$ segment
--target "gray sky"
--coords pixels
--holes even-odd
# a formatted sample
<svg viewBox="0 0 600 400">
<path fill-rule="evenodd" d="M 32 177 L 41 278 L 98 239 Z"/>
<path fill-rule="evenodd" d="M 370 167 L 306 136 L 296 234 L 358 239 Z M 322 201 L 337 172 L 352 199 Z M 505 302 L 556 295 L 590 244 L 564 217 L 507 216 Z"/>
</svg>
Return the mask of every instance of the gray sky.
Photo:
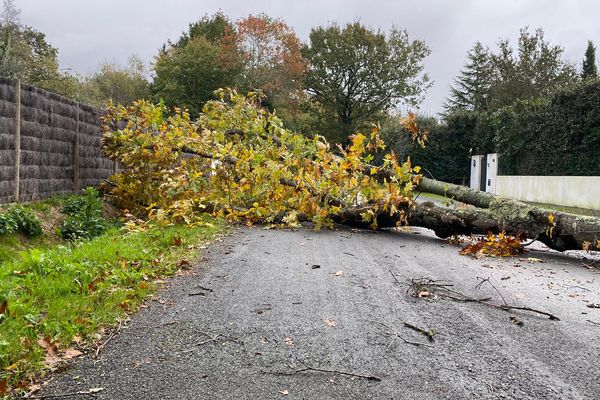
<svg viewBox="0 0 600 400">
<path fill-rule="evenodd" d="M 433 51 L 426 60 L 425 67 L 435 84 L 427 93 L 420 110 L 426 113 L 440 112 L 450 84 L 464 64 L 466 51 L 478 40 L 492 47 L 501 38 L 515 40 L 521 27 L 544 28 L 546 39 L 564 47 L 566 59 L 580 66 L 588 40 L 593 40 L 600 49 L 600 1 L 594 0 L 372 0 L 222 0 L 218 1 L 196 0 L 16 0 L 17 6 L 22 10 L 21 21 L 45 33 L 52 44 L 58 48 L 62 68 L 70 68 L 81 74 L 88 74 L 95 71 L 100 63 L 107 62 L 125 63 L 131 54 L 135 54 L 150 63 L 160 46 L 168 39 L 176 39 L 189 23 L 205 15 L 221 10 L 233 20 L 262 12 L 282 19 L 293 28 L 302 40 L 306 40 L 312 27 L 332 22 L 345 23 L 358 19 L 366 25 L 386 29 L 392 25 L 407 29 L 411 38 L 424 40 Z"/>
</svg>

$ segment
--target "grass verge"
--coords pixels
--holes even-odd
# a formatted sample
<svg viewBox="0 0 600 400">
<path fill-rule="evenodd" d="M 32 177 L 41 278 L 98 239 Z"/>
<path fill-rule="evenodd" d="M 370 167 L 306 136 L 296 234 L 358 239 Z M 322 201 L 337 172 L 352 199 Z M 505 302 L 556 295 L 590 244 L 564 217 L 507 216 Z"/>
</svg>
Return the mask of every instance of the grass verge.
<svg viewBox="0 0 600 400">
<path fill-rule="evenodd" d="M 38 248 L 30 243 L 30 249 L 18 251 L 0 263 L 0 399 L 7 388 L 26 388 L 37 377 L 60 364 L 62 359 L 74 354 L 73 349 L 89 346 L 99 339 L 97 334 L 102 328 L 110 326 L 128 313 L 135 311 L 145 297 L 155 290 L 161 278 L 173 274 L 180 269 L 183 260 L 197 258 L 199 244 L 210 239 L 225 226 L 220 221 L 207 217 L 202 224 L 193 227 L 180 225 L 125 234 L 121 229 L 114 227 L 95 239 L 51 246 L 43 241 Z M 5 248 L 15 239 L 5 238 Z"/>
</svg>

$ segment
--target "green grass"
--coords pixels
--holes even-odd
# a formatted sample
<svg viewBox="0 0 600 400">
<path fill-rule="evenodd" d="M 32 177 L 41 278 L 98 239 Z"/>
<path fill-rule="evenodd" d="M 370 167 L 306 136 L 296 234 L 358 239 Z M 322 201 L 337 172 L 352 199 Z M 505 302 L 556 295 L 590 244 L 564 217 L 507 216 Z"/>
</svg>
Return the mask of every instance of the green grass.
<svg viewBox="0 0 600 400">
<path fill-rule="evenodd" d="M 417 194 L 420 199 L 435 200 L 436 200 L 442 203 L 443 205 L 448 206 L 453 204 L 454 203 L 459 203 L 451 198 L 431 193 L 422 192 Z"/>
<path fill-rule="evenodd" d="M 557 211 L 586 216 L 600 217 L 600 210 L 580 209 L 582 208 L 564 206 L 548 204 L 544 203 L 526 202 L 528 204 L 542 208 Z"/>
<path fill-rule="evenodd" d="M 209 239 L 224 227 L 224 223 L 207 217 L 204 224 L 192 227 L 180 225 L 134 233 L 124 233 L 121 229 L 114 227 L 93 240 L 54 245 L 39 238 L 40 243 L 30 242 L 23 245 L 16 236 L 2 238 L 0 242 L 0 254 L 4 254 L 4 261 L 0 261 L 0 312 L 4 311 L 0 321 L 0 384 L 4 379 L 13 387 L 32 379 L 44 371 L 45 350 L 37 343 L 42 337 L 63 349 L 71 347 L 74 337 L 90 343 L 101 328 L 113 325 L 117 320 L 138 307 L 144 297 L 156 289 L 156 279 L 175 273 L 179 269 L 178 264 L 184 257 L 192 261 L 198 256 L 198 244 Z M 6 255 L 11 247 L 14 254 Z"/>
</svg>

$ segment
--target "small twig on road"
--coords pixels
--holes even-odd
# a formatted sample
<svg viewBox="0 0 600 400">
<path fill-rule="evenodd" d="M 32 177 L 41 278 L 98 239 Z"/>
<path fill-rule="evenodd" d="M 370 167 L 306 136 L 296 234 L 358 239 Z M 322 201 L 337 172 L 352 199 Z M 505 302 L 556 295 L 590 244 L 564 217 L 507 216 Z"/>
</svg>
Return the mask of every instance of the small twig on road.
<svg viewBox="0 0 600 400">
<path fill-rule="evenodd" d="M 334 369 L 315 368 L 302 363 L 305 367 L 290 371 L 262 371 L 263 373 L 267 373 L 277 375 L 295 375 L 299 373 L 306 372 L 311 372 L 330 373 L 357 378 L 373 381 L 380 382 L 381 378 L 374 376 L 366 375 L 350 372 L 342 371 Z"/>
<path fill-rule="evenodd" d="M 214 335 L 206 332 L 199 332 L 201 333 L 209 338 L 209 339 L 197 343 L 193 346 L 200 346 L 210 342 L 215 342 L 220 338 L 228 339 L 229 340 L 236 343 L 241 344 L 241 342 L 236 338 L 223 334 L 219 333 L 215 334 Z"/>
<path fill-rule="evenodd" d="M 389 271 L 389 272 L 392 276 L 394 279 L 396 283 L 401 284 L 402 284 L 398 279 L 394 273 L 390 270 Z"/>
<path fill-rule="evenodd" d="M 426 291 L 426 292 L 433 293 L 437 289 L 443 289 L 450 290 L 447 288 L 455 286 L 453 284 L 447 283 L 441 280 L 435 280 L 430 278 L 422 277 L 423 278 L 412 279 L 405 285 L 408 286 L 408 292 L 412 291 L 411 295 L 415 297 L 419 297 L 419 293 Z"/>
<path fill-rule="evenodd" d="M 111 335 L 104 341 L 97 344 L 96 350 L 93 358 L 97 360 L 100 354 L 100 353 L 104 348 L 120 331 L 122 327 L 122 324 L 123 320 L 119 320 L 119 325 L 117 329 L 111 333 Z"/>
<path fill-rule="evenodd" d="M 427 330 L 411 324 L 406 322 L 403 322 L 404 326 L 416 331 L 425 336 L 429 338 L 427 339 L 432 342 L 434 341 L 434 332 L 431 330 Z"/>
<path fill-rule="evenodd" d="M 23 397 L 23 399 L 33 399 L 37 400 L 48 399 L 62 398 L 78 396 L 82 396 L 82 395 L 91 397 L 92 398 L 98 398 L 95 394 L 88 391 L 80 391 L 76 392 L 72 392 L 59 394 L 49 395 L 34 396 L 28 397 Z"/>
<path fill-rule="evenodd" d="M 385 324 L 381 322 L 377 321 L 370 321 L 372 322 L 381 325 L 387 329 L 388 330 L 387 334 L 390 335 L 397 337 L 403 341 L 404 343 L 416 346 L 435 347 L 426 343 L 422 343 L 409 340 L 405 338 L 398 332 L 393 330 L 392 328 Z"/>
<path fill-rule="evenodd" d="M 600 323 L 599 322 L 595 322 L 591 320 L 585 320 L 588 322 L 594 325 L 599 326 L 600 326 Z"/>
<path fill-rule="evenodd" d="M 197 285 L 194 287 L 200 289 L 204 291 L 213 292 L 213 289 L 201 286 L 202 285 Z"/>
<path fill-rule="evenodd" d="M 488 283 L 492 286 L 502 299 L 505 306 L 508 306 L 508 304 L 505 299 L 501 292 L 500 292 L 494 284 L 490 281 L 490 277 L 487 278 L 477 277 L 478 281 L 479 279 L 480 281 L 475 287 L 475 289 L 480 289 L 481 287 L 484 283 Z"/>
</svg>

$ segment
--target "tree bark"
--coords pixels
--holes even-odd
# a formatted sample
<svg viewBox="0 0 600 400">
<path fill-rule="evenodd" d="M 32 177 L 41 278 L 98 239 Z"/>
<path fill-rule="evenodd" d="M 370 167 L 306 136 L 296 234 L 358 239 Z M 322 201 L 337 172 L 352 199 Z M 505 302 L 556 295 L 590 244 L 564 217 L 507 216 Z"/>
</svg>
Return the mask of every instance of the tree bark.
<svg viewBox="0 0 600 400">
<path fill-rule="evenodd" d="M 422 227 L 430 229 L 439 237 L 444 238 L 457 234 L 467 235 L 505 232 L 512 235 L 524 234 L 529 238 L 537 240 L 558 251 L 579 250 L 588 246 L 589 249 L 599 249 L 600 231 L 600 219 L 559 212 L 555 212 L 525 205 L 516 205 L 514 200 L 506 199 L 505 203 L 501 199 L 495 198 L 495 208 L 481 208 L 469 206 L 457 208 L 438 206 L 430 202 L 415 205 L 414 208 L 405 208 L 408 218 L 408 225 Z M 361 214 L 368 210 L 371 206 L 362 206 L 343 210 L 335 219 L 338 223 L 367 228 L 372 224 L 363 220 Z M 392 216 L 386 213 L 378 213 L 377 218 L 377 226 L 381 228 L 394 227 L 398 225 L 400 216 L 396 215 Z M 554 217 L 554 223 L 550 223 L 549 217 L 551 213 Z"/>
</svg>

